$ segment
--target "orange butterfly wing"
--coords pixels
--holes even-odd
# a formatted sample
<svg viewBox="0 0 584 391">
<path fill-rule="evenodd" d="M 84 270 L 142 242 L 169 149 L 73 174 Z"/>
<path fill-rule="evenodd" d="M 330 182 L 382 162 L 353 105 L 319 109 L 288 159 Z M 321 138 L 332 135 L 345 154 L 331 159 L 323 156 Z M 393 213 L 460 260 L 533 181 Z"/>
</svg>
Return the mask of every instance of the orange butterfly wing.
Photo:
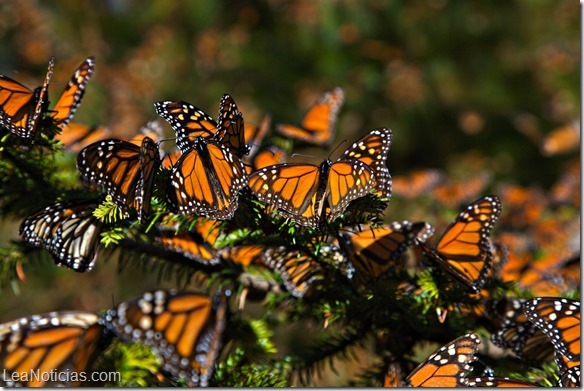
<svg viewBox="0 0 584 391">
<path fill-rule="evenodd" d="M 59 141 L 63 144 L 64 148 L 74 153 L 78 153 L 87 146 L 97 141 L 109 138 L 111 134 L 111 130 L 105 126 L 89 126 L 71 121 L 67 126 L 64 127 L 61 133 L 55 136 L 55 140 Z"/>
<path fill-rule="evenodd" d="M 66 125 L 73 116 L 78 107 L 85 92 L 85 87 L 92 75 L 95 65 L 93 57 L 88 57 L 77 69 L 61 94 L 52 111 L 52 116 L 55 123 L 61 127 Z"/>
<path fill-rule="evenodd" d="M 48 102 L 47 94 L 49 82 L 53 72 L 54 62 L 52 57 L 49 62 L 47 73 L 43 85 L 32 91 L 20 83 L 3 75 L 0 75 L 0 124 L 6 127 L 10 132 L 28 140 L 33 141 L 42 114 L 46 109 Z"/>
<path fill-rule="evenodd" d="M 468 334 L 454 340 L 436 351 L 421 363 L 406 379 L 406 383 L 413 387 L 461 387 L 468 386 L 468 381 L 465 376 L 473 369 L 470 364 L 477 359 L 476 355 L 480 341 L 476 334 Z"/>
<path fill-rule="evenodd" d="M 226 147 L 212 141 L 206 141 L 200 137 L 195 140 L 193 149 L 182 155 L 174 167 L 170 179 L 170 184 L 166 194 L 170 209 L 181 214 L 195 213 L 210 218 L 222 220 L 231 219 L 237 207 L 238 192 L 248 184 L 248 175 L 242 162 Z"/>
<path fill-rule="evenodd" d="M 484 284 L 492 262 L 492 255 L 490 243 L 490 233 L 501 212 L 500 202 L 498 196 L 486 196 L 472 203 L 463 210 L 447 229 L 434 250 L 421 241 L 419 244 L 429 258 L 473 291 L 478 292 Z"/>
<path fill-rule="evenodd" d="M 288 124 L 279 124 L 277 128 L 278 132 L 287 137 L 296 139 L 302 142 L 326 146 L 330 145 L 332 141 L 338 112 L 344 100 L 344 94 L 341 88 L 338 87 L 333 90 L 325 93 L 314 103 L 305 115 L 300 127 Z"/>
</svg>

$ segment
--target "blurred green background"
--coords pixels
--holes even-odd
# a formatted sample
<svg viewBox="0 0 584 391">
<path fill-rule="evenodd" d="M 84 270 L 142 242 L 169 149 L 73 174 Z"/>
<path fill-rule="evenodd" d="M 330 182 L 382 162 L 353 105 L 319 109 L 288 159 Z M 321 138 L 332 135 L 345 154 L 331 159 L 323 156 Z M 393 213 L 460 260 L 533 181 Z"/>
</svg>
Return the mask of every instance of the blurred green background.
<svg viewBox="0 0 584 391">
<path fill-rule="evenodd" d="M 305 110 L 321 93 L 338 85 L 345 90 L 345 102 L 340 112 L 334 147 L 344 140 L 352 141 L 376 127 L 392 127 L 394 136 L 388 164 L 393 177 L 418 168 L 439 168 L 454 176 L 472 176 L 475 169 L 490 171 L 494 183 L 502 181 L 547 188 L 556 180 L 567 162 L 579 157 L 578 145 L 568 153 L 545 153 L 541 145 L 553 130 L 580 120 L 580 3 L 575 0 L 456 1 L 452 0 L 400 1 L 371 0 L 357 1 L 173 1 L 0 0 L 0 72 L 31 87 L 41 84 L 49 57 L 55 56 L 56 66 L 50 90 L 52 98 L 61 91 L 77 65 L 90 54 L 96 57 L 96 71 L 74 121 L 93 125 L 108 124 L 119 138 L 128 137 L 156 116 L 152 102 L 165 99 L 185 100 L 216 116 L 220 96 L 228 91 L 235 99 L 247 122 L 258 122 L 265 113 L 271 113 L 274 122 L 299 123 Z M 3 289 L 0 304 L 0 321 L 56 309 L 103 309 L 142 290 L 162 286 L 154 277 L 130 271 L 117 275 L 115 262 L 99 262 L 93 272 L 83 275 L 55 268 L 48 256 L 44 264 L 26 269 L 26 282 Z M 18 222 L 3 221 L 0 244 L 17 237 Z M 387 213 L 391 219 L 406 218 L 391 203 Z M 319 160 L 331 153 L 312 149 Z"/>
</svg>

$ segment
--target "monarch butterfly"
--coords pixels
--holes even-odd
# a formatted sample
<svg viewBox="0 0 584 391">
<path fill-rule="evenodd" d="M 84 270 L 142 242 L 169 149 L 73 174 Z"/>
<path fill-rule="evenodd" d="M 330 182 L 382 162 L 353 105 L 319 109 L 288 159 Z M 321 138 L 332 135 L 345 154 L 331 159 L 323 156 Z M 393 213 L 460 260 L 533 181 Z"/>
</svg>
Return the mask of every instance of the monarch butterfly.
<svg viewBox="0 0 584 391">
<path fill-rule="evenodd" d="M 99 243 L 102 224 L 93 214 L 98 205 L 97 200 L 79 200 L 60 202 L 46 207 L 32 214 L 25 219 L 20 226 L 19 233 L 31 245 L 47 249 L 51 254 L 56 264 L 65 266 L 79 272 L 89 271 L 93 268 L 97 255 L 97 248 Z"/>
<path fill-rule="evenodd" d="M 18 386 L 31 387 L 79 386 L 81 382 L 79 374 L 85 372 L 89 369 L 98 350 L 103 350 L 105 344 L 109 342 L 96 314 L 89 312 L 54 312 L 22 318 L 18 320 L 0 325 L 0 366 L 5 370 L 0 379 L 0 385 L 10 387 Z"/>
<path fill-rule="evenodd" d="M 332 221 L 342 214 L 351 201 L 366 195 L 375 188 L 387 190 L 387 183 L 383 173 L 378 177 L 378 163 L 384 159 L 385 148 L 389 143 L 391 133 L 390 129 L 376 129 L 361 140 L 370 140 L 373 144 L 371 147 L 362 141 L 355 143 L 334 163 L 328 159 L 319 166 L 301 163 L 291 163 L 269 166 L 250 174 L 249 187 L 259 200 L 277 207 L 280 213 L 301 225 L 314 228 L 326 220 Z M 371 166 L 363 161 L 373 162 Z"/>
<path fill-rule="evenodd" d="M 413 223 L 409 221 L 395 222 L 388 225 L 380 226 L 375 228 L 371 227 L 359 233 L 339 233 L 339 243 L 348 255 L 349 261 L 368 279 L 376 279 L 388 271 L 403 254 L 407 248 L 415 244 L 416 240 L 421 241 L 425 241 L 434 233 L 434 228 L 429 224 L 425 222 L 419 222 Z"/>
<path fill-rule="evenodd" d="M 524 311 L 528 318 L 541 330 L 548 336 L 557 351 L 571 361 L 576 361 L 580 359 L 580 302 L 561 298 L 544 297 L 528 300 L 524 305 Z"/>
<path fill-rule="evenodd" d="M 74 122 L 70 122 L 63 130 L 60 134 L 56 135 L 55 139 L 61 142 L 65 149 L 75 153 L 79 153 L 85 147 L 97 141 L 109 138 L 112 132 L 107 126 L 97 125 L 99 126 L 90 126 Z"/>
<path fill-rule="evenodd" d="M 140 146 L 125 141 L 114 139 L 109 139 L 94 143 L 83 149 L 77 158 L 77 167 L 83 180 L 87 183 L 103 187 L 112 197 L 117 206 L 126 214 L 129 207 L 137 210 L 139 220 L 145 225 L 150 208 L 150 204 L 154 181 L 156 172 L 160 164 L 160 159 L 158 147 L 150 137 L 144 137 Z"/>
<path fill-rule="evenodd" d="M 238 192 L 247 185 L 249 179 L 244 164 L 226 147 L 214 141 L 207 141 L 201 137 L 197 137 L 191 150 L 181 156 L 173 168 L 170 178 L 166 195 L 168 204 L 171 211 L 181 214 L 195 213 L 212 219 L 227 220 L 232 218 L 238 205 Z"/>
<path fill-rule="evenodd" d="M 177 252 L 190 259 L 206 265 L 213 265 L 218 264 L 220 259 L 217 250 L 213 247 L 220 233 L 218 225 L 216 220 L 208 220 L 198 219 L 197 223 L 192 231 L 184 232 L 176 232 L 172 230 L 164 229 L 160 229 L 156 237 L 156 241 L 166 249 Z"/>
<path fill-rule="evenodd" d="M 308 255 L 297 250 L 290 250 L 283 246 L 266 248 L 261 260 L 264 263 L 270 268 L 278 273 L 284 283 L 287 291 L 296 298 L 302 298 L 311 287 L 320 274 L 322 270 L 318 263 Z"/>
<path fill-rule="evenodd" d="M 418 242 L 422 249 L 430 259 L 477 294 L 484 284 L 492 263 L 492 255 L 490 243 L 490 233 L 500 214 L 501 210 L 500 199 L 496 196 L 485 196 L 468 205 L 449 226 L 438 242 L 435 248 L 431 248 L 423 242 Z"/>
<path fill-rule="evenodd" d="M 3 75 L 0 75 L 0 124 L 7 128 L 11 133 L 28 140 L 33 141 L 38 126 L 40 122 L 41 116 L 46 110 L 48 105 L 48 87 L 53 71 L 54 63 L 54 59 L 50 58 L 44 84 L 33 91 L 20 83 Z"/>
<path fill-rule="evenodd" d="M 574 121 L 574 122 L 554 129 L 541 140 L 540 147 L 542 155 L 547 157 L 570 152 L 578 149 L 580 145 L 580 126 L 578 121 Z"/>
<path fill-rule="evenodd" d="M 494 306 L 504 308 L 497 312 L 503 312 L 502 320 L 498 331 L 492 335 L 491 339 L 494 344 L 502 348 L 510 348 L 516 356 L 526 361 L 538 365 L 552 357 L 554 351 L 553 346 L 543 332 L 530 322 L 523 311 L 523 306 L 526 300 L 522 299 L 509 299 L 501 301 Z"/>
<path fill-rule="evenodd" d="M 220 250 L 222 258 L 246 267 L 252 264 L 266 267 L 276 272 L 281 278 L 287 291 L 295 297 L 300 298 L 306 293 L 318 276 L 321 271 L 319 264 L 308 255 L 298 250 L 293 250 L 289 249 L 284 246 L 272 247 L 266 247 L 263 245 L 245 245 L 241 246 L 231 247 Z"/>
<path fill-rule="evenodd" d="M 140 298 L 122 303 L 114 310 L 109 310 L 105 316 L 105 325 L 124 341 L 140 342 L 149 347 L 160 357 L 163 363 L 162 369 L 173 376 L 186 380 L 188 386 L 207 386 L 213 374 L 215 363 L 222 346 L 222 337 L 228 313 L 228 299 L 231 291 L 220 291 L 213 299 L 200 293 L 168 291 L 145 292 Z"/>
<path fill-rule="evenodd" d="M 433 169 L 427 169 L 425 170 L 417 170 L 405 175 L 396 176 L 393 178 L 392 189 L 393 194 L 395 194 L 401 197 L 408 199 L 416 198 L 433 189 L 439 182 L 443 180 L 443 175 L 440 171 Z"/>
<path fill-rule="evenodd" d="M 468 380 L 468 387 L 485 387 L 508 388 L 538 387 L 540 387 L 537 384 L 521 380 L 508 378 L 509 377 L 487 377 L 482 377 L 472 378 Z"/>
<path fill-rule="evenodd" d="M 483 172 L 482 174 L 476 176 L 469 180 L 456 182 L 454 181 L 447 181 L 435 186 L 432 190 L 432 194 L 437 201 L 442 205 L 451 208 L 457 207 L 463 203 L 476 197 L 487 185 L 492 177 L 487 172 Z"/>
<path fill-rule="evenodd" d="M 93 57 L 89 57 L 79 66 L 68 83 L 51 111 L 51 116 L 54 123 L 60 127 L 66 126 L 76 111 L 85 92 L 85 88 L 92 75 L 95 65 Z"/>
<path fill-rule="evenodd" d="M 164 101 L 155 103 L 155 107 L 158 114 L 168 121 L 176 133 L 176 142 L 183 154 L 195 148 L 197 138 L 201 138 L 220 142 L 227 147 L 240 158 L 249 152 L 249 148 L 245 142 L 243 115 L 239 111 L 232 97 L 228 94 L 224 94 L 220 102 L 219 115 L 217 122 L 203 111 L 194 106 L 183 101 Z"/>
<path fill-rule="evenodd" d="M 326 92 L 320 96 L 316 102 L 309 108 L 302 121 L 300 127 L 288 124 L 279 124 L 277 127 L 278 132 L 284 136 L 306 143 L 326 146 L 330 146 L 332 141 L 338 112 L 344 100 L 344 94 L 342 88 L 338 87 L 330 91 Z"/>
<path fill-rule="evenodd" d="M 463 387 L 468 386 L 468 379 L 465 378 L 472 369 L 471 365 L 476 359 L 476 354 L 480 340 L 476 334 L 467 334 L 454 340 L 440 348 L 423 361 L 406 379 L 407 385 L 414 387 Z"/>
</svg>

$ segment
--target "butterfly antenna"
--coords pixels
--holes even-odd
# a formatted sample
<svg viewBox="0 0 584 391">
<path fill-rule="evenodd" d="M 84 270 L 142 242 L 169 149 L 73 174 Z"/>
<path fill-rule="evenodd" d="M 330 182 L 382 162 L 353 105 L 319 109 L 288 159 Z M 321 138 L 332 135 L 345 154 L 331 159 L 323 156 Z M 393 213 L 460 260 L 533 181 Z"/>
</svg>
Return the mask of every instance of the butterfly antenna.
<svg viewBox="0 0 584 391">
<path fill-rule="evenodd" d="M 344 139 L 332 150 L 328 157 L 329 160 L 336 150 L 345 143 L 348 143 L 349 141 L 345 139 Z"/>
</svg>

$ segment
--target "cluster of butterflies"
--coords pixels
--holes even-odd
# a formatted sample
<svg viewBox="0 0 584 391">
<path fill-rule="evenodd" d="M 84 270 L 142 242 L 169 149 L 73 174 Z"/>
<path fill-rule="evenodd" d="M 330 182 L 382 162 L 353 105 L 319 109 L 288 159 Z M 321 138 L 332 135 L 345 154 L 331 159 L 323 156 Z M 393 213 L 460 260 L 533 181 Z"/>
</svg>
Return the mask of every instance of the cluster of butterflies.
<svg viewBox="0 0 584 391">
<path fill-rule="evenodd" d="M 392 180 L 386 164 L 393 133 L 387 128 L 375 129 L 356 141 L 336 160 L 325 159 L 321 164 L 286 163 L 286 153 L 274 146 L 260 147 L 269 130 L 269 116 L 258 126 L 246 124 L 232 96 L 225 94 L 221 99 L 217 121 L 191 104 L 180 101 L 164 101 L 155 103 L 156 112 L 174 129 L 177 148 L 163 155 L 159 147 L 163 139 L 156 133 L 142 133 L 128 141 L 111 138 L 93 141 L 103 133 L 101 129 L 85 129 L 80 137 L 76 132 L 84 127 L 68 123 L 78 106 L 94 67 L 93 58 L 88 58 L 75 72 L 53 109 L 48 109 L 48 86 L 54 64 L 51 60 L 44 85 L 32 91 L 4 75 L 0 79 L 0 125 L 32 144 L 40 129 L 57 125 L 61 133 L 57 136 L 68 149 L 79 152 L 76 164 L 84 183 L 93 189 L 102 189 L 127 217 L 134 210 L 143 226 L 150 222 L 152 196 L 159 186 L 154 184 L 163 169 L 170 173 L 164 192 L 168 213 L 155 227 L 154 242 L 162 249 L 208 267 L 232 262 L 241 266 L 258 265 L 276 271 L 291 296 L 302 297 L 326 275 L 322 258 L 341 259 L 334 265 L 349 264 L 344 272 L 349 277 L 355 272 L 364 283 L 382 278 L 390 271 L 403 266 L 404 253 L 410 249 L 425 253 L 424 261 L 447 274 L 473 294 L 480 294 L 490 275 L 500 273 L 508 255 L 490 234 L 501 213 L 501 201 L 497 195 L 485 196 L 466 204 L 433 246 L 426 243 L 435 231 L 429 223 L 404 221 L 385 224 L 368 224 L 336 230 L 327 246 L 320 246 L 316 254 L 305 249 L 280 245 L 253 244 L 217 249 L 216 244 L 224 229 L 223 221 L 232 219 L 237 211 L 239 194 L 247 188 L 267 212 L 274 211 L 299 226 L 310 228 L 315 232 L 342 216 L 352 202 L 373 193 L 385 203 L 392 196 Z M 28 216 L 20 225 L 20 235 L 31 245 L 48 249 L 56 263 L 80 272 L 94 268 L 104 224 L 93 212 L 102 203 L 101 199 L 62 201 L 46 207 Z M 330 146 L 337 115 L 344 98 L 342 90 L 337 88 L 323 94 L 310 108 L 300 126 L 278 125 L 277 133 L 302 143 Z M 538 324 L 532 327 L 529 319 L 525 318 L 518 300 L 510 300 L 508 306 L 496 313 L 505 315 L 493 340 L 501 346 L 510 348 L 520 357 L 531 357 L 524 350 L 534 351 L 532 339 L 542 340 Z M 163 334 L 136 327 L 113 328 L 113 320 L 81 315 L 95 320 L 87 330 L 98 324 L 127 338 L 134 337 L 156 346 Z M 444 204 L 458 204 L 469 195 L 464 189 L 480 192 L 489 180 L 488 175 L 481 175 L 469 185 L 436 187 L 435 194 L 442 194 Z M 404 180 L 395 182 L 405 198 L 408 190 L 423 192 L 439 183 L 439 175 L 432 171 L 423 176 L 426 187 Z M 142 303 L 127 321 L 141 320 L 146 325 L 152 323 L 152 315 L 142 316 L 149 306 Z M 20 331 L 37 328 L 44 324 L 31 319 L 23 322 Z M 190 228 L 184 231 L 172 216 L 182 216 Z M 169 372 L 199 382 L 183 374 L 186 369 L 168 368 Z M 573 367 L 564 354 L 564 374 Z M 432 358 L 425 368 L 447 360 Z M 130 308 L 122 307 L 118 314 L 120 321 Z M 216 354 L 198 356 L 213 362 Z M 452 348 L 446 348 L 447 354 L 458 359 Z M 556 321 L 562 312 L 556 311 L 551 317 Z M 477 338 L 466 336 L 466 346 Z M 199 361 L 194 367 L 209 368 Z M 464 193 L 464 198 L 455 198 L 456 193 Z M 413 373 L 429 371 L 420 367 Z M 58 324 L 70 325 L 66 319 Z M 181 358 L 190 357 L 185 350 Z"/>
<path fill-rule="evenodd" d="M 105 350 L 114 336 L 126 342 L 140 342 L 150 347 L 162 362 L 161 370 L 174 378 L 184 380 L 188 386 L 208 386 L 211 380 L 216 362 L 223 345 L 223 333 L 228 320 L 230 291 L 220 291 L 213 297 L 191 292 L 156 291 L 145 293 L 137 299 L 123 303 L 101 315 L 91 312 L 69 311 L 55 312 L 23 318 L 0 325 L 0 366 L 5 369 L 0 375 L 0 383 L 4 386 L 79 386 L 79 380 L 63 376 L 53 377 L 59 381 L 52 383 L 38 375 L 39 371 L 63 373 L 87 373 L 96 357 Z M 526 381 L 495 376 L 491 373 L 480 377 L 469 377 L 481 339 L 475 334 L 468 334 L 454 340 L 440 348 L 423 361 L 404 379 L 399 365 L 390 365 L 384 381 L 384 387 L 412 386 L 417 387 L 534 387 L 538 385 Z M 528 320 L 551 341 L 555 350 L 556 362 L 560 370 L 559 387 L 580 387 L 580 302 L 572 300 L 546 297 L 527 300 L 521 309 Z"/>
<path fill-rule="evenodd" d="M 34 387 L 77 386 L 90 379 L 89 374 L 82 380 L 80 373 L 88 374 L 96 358 L 108 347 L 114 336 L 125 342 L 139 342 L 150 347 L 162 362 L 161 370 L 174 378 L 183 380 L 188 386 L 207 386 L 213 374 L 215 363 L 223 344 L 223 332 L 227 322 L 229 290 L 221 290 L 213 297 L 193 292 L 161 291 L 145 292 L 137 299 L 119 304 L 115 309 L 102 313 L 75 311 L 63 311 L 31 316 L 0 324 L 0 375 L 0 385 L 9 387 L 16 386 Z M 50 373 L 54 373 L 53 377 L 46 377 Z"/>
<path fill-rule="evenodd" d="M 527 387 L 538 387 L 537 384 L 522 380 L 505 377 L 496 377 L 491 372 L 479 377 L 471 377 L 472 363 L 477 360 L 476 356 L 481 339 L 475 334 L 467 334 L 452 341 L 435 351 L 423 361 L 403 380 L 400 366 L 395 363 L 390 364 L 384 380 L 384 387 L 401 387 L 405 386 L 422 387 L 499 387 L 504 388 Z M 520 310 L 530 323 L 532 327 L 540 331 L 544 336 L 554 347 L 556 360 L 560 374 L 557 386 L 562 387 L 580 387 L 580 302 L 572 300 L 549 297 L 541 297 L 525 301 Z"/>
</svg>

